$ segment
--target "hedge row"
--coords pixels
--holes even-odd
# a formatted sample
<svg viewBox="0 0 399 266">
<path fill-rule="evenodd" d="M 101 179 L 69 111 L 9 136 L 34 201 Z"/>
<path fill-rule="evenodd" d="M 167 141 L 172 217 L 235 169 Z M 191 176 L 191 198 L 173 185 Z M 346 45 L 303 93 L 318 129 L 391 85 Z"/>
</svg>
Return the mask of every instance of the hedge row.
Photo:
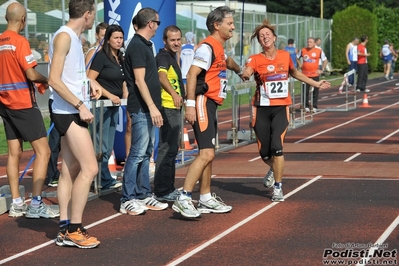
<svg viewBox="0 0 399 266">
<path fill-rule="evenodd" d="M 387 39 L 395 44 L 395 49 L 399 49 L 399 35 L 396 33 L 399 28 L 399 8 L 387 8 L 382 5 L 377 7 L 371 12 L 355 5 L 353 5 L 342 11 L 336 12 L 333 17 L 332 30 L 332 41 L 333 59 L 332 63 L 335 68 L 340 68 L 346 70 L 348 67 L 345 56 L 346 46 L 355 36 L 359 38 L 364 35 L 368 36 L 367 50 L 372 55 L 368 58 L 369 68 L 370 71 L 382 71 L 382 62 L 379 56 L 380 50 L 385 40 Z M 397 64 L 396 69 L 399 69 L 399 64 Z"/>
</svg>

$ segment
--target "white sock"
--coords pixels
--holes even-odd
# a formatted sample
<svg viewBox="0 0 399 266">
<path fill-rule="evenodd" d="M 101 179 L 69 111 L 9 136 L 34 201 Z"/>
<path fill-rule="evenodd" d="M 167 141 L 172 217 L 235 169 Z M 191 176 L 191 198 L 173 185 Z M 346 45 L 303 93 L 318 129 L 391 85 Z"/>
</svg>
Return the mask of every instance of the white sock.
<svg viewBox="0 0 399 266">
<path fill-rule="evenodd" d="M 191 200 L 192 199 L 191 196 L 189 196 L 185 194 L 183 194 L 183 193 L 179 195 L 178 200 L 185 200 L 190 199 Z"/>
<path fill-rule="evenodd" d="M 12 202 L 17 205 L 20 206 L 24 205 L 23 204 L 23 201 L 21 197 L 19 197 L 14 199 L 13 198 Z"/>
<path fill-rule="evenodd" d="M 200 195 L 200 200 L 204 202 L 208 201 L 208 200 L 212 199 L 211 193 L 210 192 L 205 194 Z"/>
</svg>

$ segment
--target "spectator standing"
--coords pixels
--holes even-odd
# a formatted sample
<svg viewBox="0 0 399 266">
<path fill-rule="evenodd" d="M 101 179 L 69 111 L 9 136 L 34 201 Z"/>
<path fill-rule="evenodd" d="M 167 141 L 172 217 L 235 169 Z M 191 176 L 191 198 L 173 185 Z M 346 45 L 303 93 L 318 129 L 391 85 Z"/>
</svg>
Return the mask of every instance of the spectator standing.
<svg viewBox="0 0 399 266">
<path fill-rule="evenodd" d="M 2 72 L 0 76 L 0 115 L 3 120 L 4 127 L 6 134 L 8 149 L 7 168 L 6 170 L 12 197 L 12 201 L 9 212 L 9 217 L 19 217 L 24 215 L 28 218 L 54 218 L 59 216 L 59 213 L 48 206 L 42 201 L 41 194 L 47 171 L 47 165 L 50 155 L 50 150 L 47 142 L 46 131 L 41 113 L 36 100 L 33 82 L 41 83 L 47 87 L 47 78 L 35 70 L 37 63 L 30 48 L 28 40 L 19 33 L 25 28 L 27 19 L 27 12 L 24 6 L 16 2 L 11 4 L 7 7 L 5 17 L 7 21 L 7 29 L 1 34 L 0 43 L 0 64 L 2 68 Z M 24 203 L 23 196 L 19 192 L 19 172 L 20 160 L 23 150 L 23 141 L 29 141 L 33 148 L 36 157 L 33 163 L 33 175 L 32 200 L 29 206 Z"/>
<path fill-rule="evenodd" d="M 357 51 L 358 47 L 359 39 L 356 37 L 355 36 L 351 42 L 347 44 L 345 54 L 348 66 L 349 71 L 353 70 L 357 71 L 357 67 L 358 55 Z M 355 74 L 353 74 L 349 76 L 348 79 L 349 86 L 353 86 L 354 84 L 354 78 Z"/>
<path fill-rule="evenodd" d="M 159 145 L 154 178 L 154 192 L 158 200 L 163 201 L 175 201 L 181 193 L 174 187 L 175 177 L 175 164 L 176 155 L 178 154 L 182 120 L 181 114 L 181 110 L 185 94 L 182 76 L 176 57 L 181 48 L 181 40 L 182 34 L 180 29 L 176 26 L 169 26 L 165 28 L 163 35 L 164 48 L 160 50 L 156 57 L 159 78 L 161 86 L 161 95 L 162 105 L 161 112 L 163 119 L 163 124 L 159 130 Z"/>
<path fill-rule="evenodd" d="M 295 43 L 293 39 L 288 39 L 287 47 L 286 45 L 284 49 L 284 50 L 289 52 L 291 58 L 293 62 L 295 68 L 297 68 L 297 58 L 298 50 L 295 46 Z"/>
<path fill-rule="evenodd" d="M 222 104 L 227 95 L 227 68 L 240 74 L 240 68 L 233 59 L 225 56 L 223 44 L 233 36 L 234 27 L 233 10 L 226 6 L 221 6 L 210 12 L 207 18 L 206 23 L 210 35 L 201 42 L 195 53 L 194 59 L 187 76 L 187 87 L 186 118 L 189 123 L 193 125 L 194 132 L 199 148 L 199 154 L 189 166 L 185 180 L 182 193 L 173 204 L 173 210 L 180 213 L 186 217 L 199 217 L 203 213 L 225 213 L 231 211 L 232 207 L 224 204 L 222 200 L 214 194 L 211 194 L 211 185 L 212 163 L 215 156 L 215 149 L 217 125 L 216 111 L 218 106 Z M 200 198 L 197 211 L 192 202 L 192 192 L 197 181 L 200 181 Z"/>
<path fill-rule="evenodd" d="M 357 89 L 356 87 L 357 92 L 370 92 L 370 90 L 366 88 L 367 81 L 368 77 L 368 68 L 367 57 L 371 54 L 367 52 L 367 48 L 366 47 L 368 40 L 368 36 L 364 35 L 360 38 L 361 43 L 358 46 L 358 70 Z"/>
<path fill-rule="evenodd" d="M 167 208 L 168 204 L 157 201 L 151 191 L 149 171 L 150 158 L 154 148 L 155 128 L 163 126 L 163 119 L 159 110 L 161 107 L 161 97 L 159 77 L 150 39 L 154 36 L 161 22 L 157 11 L 151 8 L 143 8 L 136 14 L 137 29 L 136 33 L 130 41 L 125 53 L 124 68 L 129 94 L 127 108 L 130 114 L 132 122 L 132 137 L 130 151 L 125 164 L 120 210 L 121 214 L 138 215 L 144 213 L 147 209 L 154 210 L 163 210 Z"/>
<path fill-rule="evenodd" d="M 95 32 L 96 44 L 95 42 L 94 46 L 90 47 L 85 55 L 85 62 L 87 70 L 89 69 L 90 65 L 94 58 L 96 52 L 100 51 L 102 47 L 106 29 L 108 26 L 108 24 L 104 22 L 100 22 L 96 27 L 96 34 Z"/>
<path fill-rule="evenodd" d="M 47 170 L 47 182 L 48 186 L 54 187 L 58 187 L 59 175 L 60 177 L 60 172 L 58 168 L 58 160 L 59 154 L 61 150 L 61 137 L 54 125 L 49 134 L 48 138 L 48 142 L 51 152 Z M 54 100 L 53 95 L 53 90 L 50 86 L 50 91 L 49 96 L 48 105 L 50 116 L 50 120 L 53 115 L 52 106 Z M 51 119 L 51 124 L 55 124 L 54 123 Z"/>
<path fill-rule="evenodd" d="M 309 37 L 307 41 L 307 47 L 300 50 L 297 56 L 298 59 L 302 57 L 303 60 L 302 65 L 298 65 L 302 68 L 302 73 L 306 76 L 316 81 L 320 81 L 320 75 L 323 73 L 328 62 L 326 57 L 322 49 L 316 47 L 315 42 L 315 38 Z M 310 108 L 313 108 L 312 112 L 317 112 L 318 104 L 319 87 L 313 87 L 313 102 L 310 106 L 309 96 L 310 88 L 311 87 L 307 82 L 305 90 L 305 108 L 306 112 L 311 112 Z M 319 70 L 319 59 L 323 62 L 322 68 Z"/>
<path fill-rule="evenodd" d="M 100 100 L 110 99 L 115 106 L 103 107 L 102 114 L 99 107 L 95 113 L 96 119 L 96 130 L 97 134 L 95 142 L 102 146 L 102 159 L 100 163 L 101 179 L 101 185 L 102 189 L 115 188 L 122 186 L 122 183 L 114 179 L 111 174 L 109 169 L 108 162 L 113 150 L 117 122 L 118 122 L 119 107 L 122 98 L 126 99 L 128 95 L 123 68 L 123 53 L 119 50 L 123 47 L 124 33 L 122 29 L 119 25 L 111 25 L 106 28 L 104 38 L 103 47 L 95 56 L 90 67 L 88 74 L 89 79 L 95 79 L 102 87 L 102 95 Z M 100 116 L 102 116 L 103 122 L 102 128 L 100 128 Z M 99 143 L 100 137 L 100 130 L 102 130 L 102 143 Z"/>
<path fill-rule="evenodd" d="M 390 43 L 393 57 L 392 59 L 390 71 L 390 75 L 389 76 L 391 80 L 394 78 L 393 76 L 394 70 L 395 72 L 396 63 L 398 56 L 398 50 L 395 50 L 394 47 L 393 43 Z"/>
<path fill-rule="evenodd" d="M 389 80 L 389 77 L 391 65 L 393 54 L 393 52 L 389 42 L 389 40 L 385 40 L 384 44 L 381 49 L 380 53 L 380 57 L 381 57 L 383 61 L 384 71 L 384 76 L 386 80 Z"/>
<path fill-rule="evenodd" d="M 180 58 L 180 63 L 182 78 L 185 85 L 186 83 L 186 77 L 189 69 L 193 60 L 194 56 L 195 45 L 194 44 L 194 34 L 191 32 L 187 32 L 185 35 L 186 43 L 181 47 Z"/>
<path fill-rule="evenodd" d="M 52 105 L 53 114 L 51 118 L 54 122 L 56 128 L 61 137 L 62 164 L 57 193 L 60 210 L 59 232 L 55 241 L 57 246 L 75 246 L 81 248 L 94 248 L 100 244 L 97 238 L 90 236 L 82 224 L 83 215 L 92 182 L 98 171 L 98 166 L 91 138 L 88 129 L 88 123 L 92 123 L 94 117 L 89 108 L 90 95 L 98 99 L 101 95 L 101 87 L 96 80 L 89 80 L 86 75 L 85 61 L 80 38 L 81 33 L 93 26 L 96 10 L 93 0 L 69 0 L 69 21 L 56 32 L 50 44 L 50 60 L 49 83 L 53 90 L 54 101 Z"/>
<path fill-rule="evenodd" d="M 255 28 L 252 39 L 256 38 L 263 49 L 263 52 L 250 56 L 243 71 L 242 77 L 247 80 L 254 74 L 256 85 L 256 90 L 252 102 L 254 106 L 254 117 L 252 123 L 257 137 L 259 152 L 262 159 L 270 168 L 264 179 L 263 185 L 269 188 L 273 187 L 272 201 L 284 201 L 282 186 L 282 182 L 284 166 L 283 143 L 289 123 L 289 107 L 292 103 L 288 85 L 289 75 L 301 81 L 308 83 L 312 86 L 319 88 L 327 88 L 331 85 L 325 81 L 316 81 L 307 77 L 295 68 L 289 53 L 281 50 L 277 50 L 275 44 L 277 37 L 275 33 L 275 26 L 272 26 L 268 20 L 264 20 L 262 24 Z M 282 88 L 279 90 L 265 89 L 276 87 Z M 278 73 L 274 71 L 278 69 Z"/>
<path fill-rule="evenodd" d="M 315 37 L 315 47 L 321 49 L 322 51 L 321 43 L 322 45 L 322 41 L 321 38 L 317 37 L 316 39 Z M 319 59 L 319 68 L 321 71 L 322 67 L 322 61 L 323 60 Z"/>
</svg>

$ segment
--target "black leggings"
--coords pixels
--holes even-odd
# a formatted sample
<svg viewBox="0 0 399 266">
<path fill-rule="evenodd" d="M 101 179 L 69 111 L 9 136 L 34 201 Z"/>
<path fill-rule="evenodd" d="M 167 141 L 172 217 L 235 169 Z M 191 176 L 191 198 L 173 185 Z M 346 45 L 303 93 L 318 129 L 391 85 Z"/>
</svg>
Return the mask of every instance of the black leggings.
<svg viewBox="0 0 399 266">
<path fill-rule="evenodd" d="M 283 143 L 289 123 L 289 115 L 288 106 L 259 106 L 255 108 L 253 120 L 253 127 L 257 137 L 259 153 L 263 160 L 265 161 L 269 160 L 271 156 L 283 156 Z"/>
</svg>

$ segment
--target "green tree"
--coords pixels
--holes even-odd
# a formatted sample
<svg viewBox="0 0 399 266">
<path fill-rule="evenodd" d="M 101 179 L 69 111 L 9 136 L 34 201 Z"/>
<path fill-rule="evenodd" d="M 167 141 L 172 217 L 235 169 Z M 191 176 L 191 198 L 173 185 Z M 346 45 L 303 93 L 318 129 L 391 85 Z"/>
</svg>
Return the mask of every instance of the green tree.
<svg viewBox="0 0 399 266">
<path fill-rule="evenodd" d="M 399 27 L 399 8 L 388 8 L 383 5 L 381 5 L 375 8 L 373 13 L 377 16 L 378 22 L 378 28 L 377 26 L 378 34 L 378 43 L 380 49 L 386 39 L 393 43 L 398 50 L 399 38 L 397 31 Z M 382 60 L 378 60 L 378 70 L 381 71 L 383 70 L 383 65 Z"/>
<path fill-rule="evenodd" d="M 376 15 L 368 10 L 361 8 L 356 5 L 349 7 L 342 11 L 336 12 L 333 17 L 332 32 L 332 49 L 334 54 L 332 64 L 337 68 L 347 69 L 347 64 L 345 54 L 347 44 L 356 36 L 360 37 L 363 35 L 367 35 L 369 40 L 367 44 L 367 50 L 371 55 L 368 59 L 369 69 L 373 71 L 377 69 L 379 50 L 378 46 L 377 17 Z"/>
</svg>

